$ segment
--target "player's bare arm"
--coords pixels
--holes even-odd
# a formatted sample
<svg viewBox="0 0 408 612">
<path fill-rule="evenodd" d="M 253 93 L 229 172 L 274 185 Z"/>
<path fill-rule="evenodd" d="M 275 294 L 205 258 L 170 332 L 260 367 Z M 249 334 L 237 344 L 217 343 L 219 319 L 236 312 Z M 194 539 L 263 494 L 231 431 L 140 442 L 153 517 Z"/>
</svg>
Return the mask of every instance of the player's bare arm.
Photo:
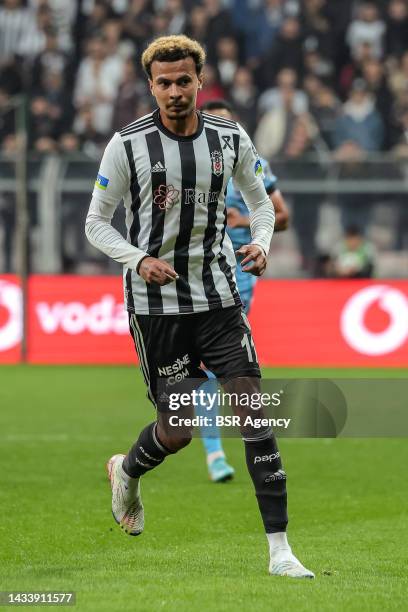
<svg viewBox="0 0 408 612">
<path fill-rule="evenodd" d="M 290 216 L 288 208 L 283 196 L 280 190 L 276 190 L 269 196 L 274 206 L 275 214 L 275 232 L 285 231 L 288 228 Z M 241 214 L 235 207 L 227 207 L 227 222 L 229 227 L 233 228 L 250 227 L 250 222 L 249 217 Z"/>
<path fill-rule="evenodd" d="M 275 214 L 275 228 L 274 228 L 276 232 L 284 231 L 288 228 L 290 217 L 289 211 L 287 205 L 281 192 L 279 189 L 275 189 L 271 195 L 270 193 L 270 198 L 274 206 Z"/>
<path fill-rule="evenodd" d="M 250 222 L 249 217 L 241 214 L 236 208 L 232 207 L 227 207 L 227 223 L 229 227 L 233 228 L 250 227 Z"/>
</svg>

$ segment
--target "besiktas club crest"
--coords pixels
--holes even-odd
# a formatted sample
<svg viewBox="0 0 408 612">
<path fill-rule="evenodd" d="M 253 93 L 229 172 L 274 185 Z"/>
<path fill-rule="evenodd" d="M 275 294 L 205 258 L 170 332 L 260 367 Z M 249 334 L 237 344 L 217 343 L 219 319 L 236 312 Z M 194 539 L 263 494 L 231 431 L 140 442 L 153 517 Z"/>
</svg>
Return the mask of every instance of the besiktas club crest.
<svg viewBox="0 0 408 612">
<path fill-rule="evenodd" d="M 222 153 L 221 151 L 214 151 L 211 153 L 212 173 L 216 176 L 221 176 L 223 173 L 224 169 L 224 165 Z"/>
</svg>

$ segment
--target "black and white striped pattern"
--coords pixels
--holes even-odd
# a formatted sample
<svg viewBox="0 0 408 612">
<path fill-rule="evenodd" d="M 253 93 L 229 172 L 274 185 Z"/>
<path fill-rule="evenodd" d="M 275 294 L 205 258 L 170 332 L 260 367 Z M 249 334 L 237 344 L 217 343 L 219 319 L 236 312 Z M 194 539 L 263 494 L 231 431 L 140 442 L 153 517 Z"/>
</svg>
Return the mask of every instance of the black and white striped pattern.
<svg viewBox="0 0 408 612">
<path fill-rule="evenodd" d="M 208 113 L 202 112 L 202 116 L 205 123 L 210 125 L 214 125 L 220 127 L 225 127 L 237 130 L 237 124 L 235 121 L 226 119 L 225 118 Z"/>
<path fill-rule="evenodd" d="M 140 131 L 144 131 L 146 128 L 154 126 L 154 122 L 151 114 L 146 117 L 140 118 L 140 119 L 132 123 L 125 127 L 120 131 L 120 135 L 123 137 L 138 133 Z"/>
<path fill-rule="evenodd" d="M 125 127 L 119 132 L 125 153 L 119 161 L 101 166 L 101 174 L 112 182 L 126 160 L 126 171 L 130 178 L 130 187 L 124 198 L 129 242 L 150 255 L 168 261 L 180 275 L 178 280 L 162 287 L 146 283 L 135 271 L 125 270 L 125 283 L 128 311 L 140 314 L 178 314 L 199 312 L 241 304 L 234 277 L 235 257 L 231 243 L 225 232 L 226 220 L 224 193 L 238 159 L 241 130 L 235 122 L 217 118 L 203 113 L 199 115 L 199 130 L 192 137 L 179 137 L 167 131 L 160 121 L 159 115 L 156 111 Z"/>
</svg>

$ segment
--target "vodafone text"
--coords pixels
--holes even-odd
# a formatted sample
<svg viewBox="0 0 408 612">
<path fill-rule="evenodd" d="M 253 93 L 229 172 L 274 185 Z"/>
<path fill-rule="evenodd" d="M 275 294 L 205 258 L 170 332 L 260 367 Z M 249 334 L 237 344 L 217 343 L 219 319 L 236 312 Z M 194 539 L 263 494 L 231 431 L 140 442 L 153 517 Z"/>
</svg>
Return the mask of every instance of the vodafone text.
<svg viewBox="0 0 408 612">
<path fill-rule="evenodd" d="M 35 305 L 36 313 L 42 329 L 47 334 L 54 334 L 60 329 L 70 335 L 77 335 L 88 331 L 94 335 L 101 335 L 111 333 L 121 335 L 128 334 L 128 318 L 122 304 L 118 303 L 113 295 L 102 295 L 100 300 L 88 305 L 78 301 L 65 302 L 59 301 L 51 304 L 41 301 Z"/>
</svg>

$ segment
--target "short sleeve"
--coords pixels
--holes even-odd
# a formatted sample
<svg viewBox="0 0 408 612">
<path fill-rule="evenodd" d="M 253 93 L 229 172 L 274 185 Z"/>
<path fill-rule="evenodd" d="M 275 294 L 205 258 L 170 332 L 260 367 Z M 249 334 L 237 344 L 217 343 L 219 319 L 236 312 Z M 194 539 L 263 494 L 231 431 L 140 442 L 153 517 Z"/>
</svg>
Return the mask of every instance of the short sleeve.
<svg viewBox="0 0 408 612">
<path fill-rule="evenodd" d="M 121 138 L 119 134 L 115 133 L 107 146 L 103 155 L 93 191 L 93 198 L 108 204 L 116 206 L 124 196 L 130 187 L 130 170 L 124 146 Z"/>
</svg>

